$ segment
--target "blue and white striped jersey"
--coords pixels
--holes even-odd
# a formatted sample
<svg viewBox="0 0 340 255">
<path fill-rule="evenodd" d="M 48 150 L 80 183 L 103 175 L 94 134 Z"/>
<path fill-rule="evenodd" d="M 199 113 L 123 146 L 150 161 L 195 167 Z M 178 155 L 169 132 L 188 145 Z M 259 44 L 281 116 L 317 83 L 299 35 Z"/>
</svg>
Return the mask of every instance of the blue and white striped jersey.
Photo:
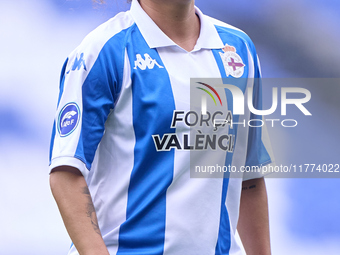
<svg viewBox="0 0 340 255">
<path fill-rule="evenodd" d="M 240 178 L 190 178 L 190 165 L 238 166 L 266 164 L 271 161 L 263 142 L 261 128 L 238 127 L 213 130 L 213 125 L 190 108 L 190 78 L 231 78 L 245 81 L 240 84 L 243 93 L 249 85 L 253 87 L 255 104 L 260 108 L 261 100 L 261 84 L 249 78 L 260 77 L 260 72 L 255 48 L 246 34 L 233 27 L 204 15 L 196 8 L 201 24 L 200 36 L 194 49 L 190 52 L 183 50 L 162 32 L 140 6 L 138 0 L 133 0 L 130 11 L 119 14 L 91 32 L 69 56 L 63 67 L 60 84 L 60 93 L 51 142 L 50 169 L 63 165 L 77 167 L 85 177 L 93 199 L 102 235 L 110 254 L 141 255 L 184 255 L 243 254 L 235 238 L 240 199 L 242 180 L 259 177 L 259 175 L 245 175 Z M 216 100 L 214 108 L 208 108 L 209 116 L 227 115 L 230 95 L 224 89 L 211 92 L 208 83 L 198 83 L 197 93 L 209 93 L 207 100 Z M 189 134 L 196 123 L 199 128 L 195 142 Z M 71 246 L 69 254 L 78 254 L 75 247 Z M 247 111 L 244 118 L 248 120 L 252 116 Z M 215 135 L 201 138 L 200 133 Z M 226 101 L 228 106 L 220 107 Z"/>
</svg>

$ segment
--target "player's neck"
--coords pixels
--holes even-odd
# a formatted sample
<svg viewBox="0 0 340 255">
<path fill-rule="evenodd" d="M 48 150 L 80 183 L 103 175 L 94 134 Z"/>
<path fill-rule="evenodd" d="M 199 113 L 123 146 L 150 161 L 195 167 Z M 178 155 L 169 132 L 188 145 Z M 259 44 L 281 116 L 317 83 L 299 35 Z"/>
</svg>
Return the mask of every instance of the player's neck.
<svg viewBox="0 0 340 255">
<path fill-rule="evenodd" d="M 141 6 L 144 10 L 159 27 L 165 34 L 181 47 L 186 50 L 189 51 L 193 50 L 199 36 L 200 30 L 200 23 L 199 19 L 195 13 L 194 5 L 194 1 L 190 0 L 141 0 L 140 2 Z"/>
</svg>

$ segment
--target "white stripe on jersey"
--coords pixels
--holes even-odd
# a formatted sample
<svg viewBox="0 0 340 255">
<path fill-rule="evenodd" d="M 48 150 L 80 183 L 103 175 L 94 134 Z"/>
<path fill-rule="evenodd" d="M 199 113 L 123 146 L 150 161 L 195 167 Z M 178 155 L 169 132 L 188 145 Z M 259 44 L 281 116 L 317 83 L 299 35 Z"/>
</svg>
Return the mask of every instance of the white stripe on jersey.
<svg viewBox="0 0 340 255">
<path fill-rule="evenodd" d="M 176 150 L 173 181 L 167 191 L 166 224 L 164 250 L 164 255 L 172 254 L 176 251 L 188 255 L 199 255 L 214 254 L 218 236 L 223 178 L 190 178 L 190 162 L 199 165 L 210 164 L 208 161 L 200 162 L 199 155 L 195 161 L 192 160 L 195 156 L 193 151 Z M 186 112 L 190 111 L 190 82 L 190 78 L 201 77 L 199 78 L 219 77 L 220 75 L 214 56 L 210 50 L 199 51 L 200 53 L 195 52 L 187 53 L 177 47 L 173 47 L 172 50 L 162 48 L 158 50 L 161 58 L 169 73 L 177 75 L 171 75 L 170 78 L 175 101 L 176 109 L 180 109 Z M 224 165 L 226 155 L 225 152 L 217 152 L 213 155 L 219 159 L 214 158 L 214 164 Z M 176 132 L 182 139 L 183 130 L 191 130 L 185 124 L 180 122 L 176 128 Z M 204 191 L 194 195 L 193 190 Z M 183 59 L 179 62 L 173 61 L 174 57 L 176 59 Z M 205 206 L 208 200 L 210 201 L 210 206 Z M 204 243 L 199 235 L 204 235 Z M 183 58 L 182 55 L 188 55 L 188 58 Z M 181 86 L 181 84 L 187 84 L 187 86 Z M 183 144 L 183 140 L 179 141 Z"/>
</svg>

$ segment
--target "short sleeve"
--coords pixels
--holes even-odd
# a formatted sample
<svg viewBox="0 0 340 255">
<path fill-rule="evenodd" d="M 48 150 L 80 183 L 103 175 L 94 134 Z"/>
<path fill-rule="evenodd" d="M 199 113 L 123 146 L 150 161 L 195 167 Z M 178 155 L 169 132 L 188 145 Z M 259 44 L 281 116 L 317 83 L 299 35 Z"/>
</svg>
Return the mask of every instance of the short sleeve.
<svg viewBox="0 0 340 255">
<path fill-rule="evenodd" d="M 243 174 L 243 180 L 246 180 L 263 177 L 266 174 L 262 172 L 261 167 L 274 162 L 269 138 L 267 130 L 265 123 L 266 122 L 263 116 L 254 114 L 251 111 L 250 116 L 250 120 L 261 120 L 256 123 L 255 121 L 253 125 L 249 125 L 248 136 L 248 142 L 247 149 L 245 166 L 247 171 Z M 254 78 L 252 79 L 253 85 L 253 96 L 252 101 L 255 109 L 262 110 L 262 84 L 260 66 L 259 60 L 256 54 L 255 63 L 255 67 Z M 263 123 L 260 126 L 259 123 Z"/>
<path fill-rule="evenodd" d="M 50 155 L 50 170 L 61 165 L 65 165 L 77 167 L 85 177 L 91 168 L 98 145 L 103 135 L 107 118 L 113 108 L 119 92 L 118 84 L 119 80 L 118 76 L 119 64 L 111 64 L 119 62 L 111 56 L 118 55 L 113 53 L 110 47 L 100 47 L 95 44 L 84 43 L 74 51 L 66 61 L 62 70 L 60 82 L 60 90 L 57 110 L 54 119 L 54 124 L 52 133 Z"/>
</svg>

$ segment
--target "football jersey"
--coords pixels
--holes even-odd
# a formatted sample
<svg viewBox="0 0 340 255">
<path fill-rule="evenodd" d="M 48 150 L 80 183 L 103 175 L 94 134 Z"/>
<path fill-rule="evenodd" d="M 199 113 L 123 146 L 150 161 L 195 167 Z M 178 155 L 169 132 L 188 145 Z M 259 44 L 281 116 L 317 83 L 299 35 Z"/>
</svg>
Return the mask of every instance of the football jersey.
<svg viewBox="0 0 340 255">
<path fill-rule="evenodd" d="M 234 80 L 240 91 L 245 94 L 247 88 L 252 88 L 254 108 L 261 109 L 261 84 L 259 80 L 260 70 L 254 45 L 246 34 L 236 28 L 204 15 L 195 7 L 201 25 L 199 38 L 193 50 L 188 52 L 180 47 L 164 34 L 140 6 L 137 0 L 133 0 L 129 11 L 120 13 L 91 32 L 69 56 L 63 67 L 60 83 L 60 92 L 51 141 L 50 169 L 67 164 L 80 170 L 89 186 L 102 235 L 110 254 L 143 255 L 185 255 L 242 254 L 241 244 L 235 240 L 239 210 L 242 180 L 261 177 L 261 173 L 242 173 L 236 178 L 231 178 L 230 173 L 223 172 L 216 179 L 205 175 L 193 177 L 192 172 L 206 173 L 207 164 L 210 170 L 224 167 L 261 166 L 271 161 L 262 137 L 263 128 L 239 124 L 232 127 L 225 123 L 217 128 L 214 122 L 218 117 L 227 120 L 233 119 L 235 123 L 246 123 L 255 116 L 246 109 L 244 115 L 231 115 L 233 106 L 232 94 L 226 88 L 214 88 L 205 78 L 226 78 Z M 191 105 L 196 93 L 198 98 L 209 102 L 207 112 L 202 114 L 201 108 Z M 73 244 L 68 254 L 79 254 Z"/>
</svg>

